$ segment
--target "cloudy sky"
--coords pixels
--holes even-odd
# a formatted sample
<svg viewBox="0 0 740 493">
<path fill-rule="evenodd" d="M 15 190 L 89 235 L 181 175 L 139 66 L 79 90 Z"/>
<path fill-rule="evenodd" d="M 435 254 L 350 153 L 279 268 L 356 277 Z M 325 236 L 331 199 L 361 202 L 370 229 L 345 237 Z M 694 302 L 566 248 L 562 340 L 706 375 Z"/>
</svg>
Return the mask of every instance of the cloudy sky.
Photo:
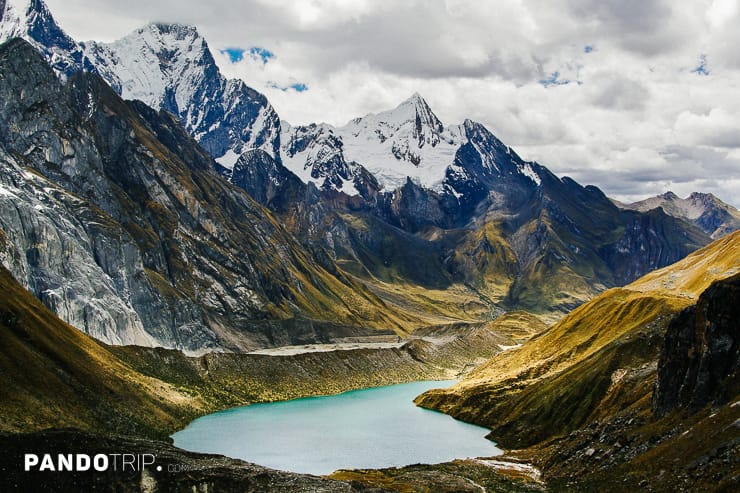
<svg viewBox="0 0 740 493">
<path fill-rule="evenodd" d="M 225 76 L 240 78 L 267 95 L 282 118 L 294 124 L 325 121 L 339 126 L 354 117 L 391 108 L 418 91 L 446 124 L 460 123 L 465 117 L 481 122 L 527 159 L 537 160 L 558 174 L 570 176 L 584 184 L 597 184 L 609 195 L 622 200 L 635 200 L 670 190 L 684 196 L 693 191 L 709 191 L 740 208 L 740 0 L 693 0 L 686 2 L 663 0 L 501 0 L 484 2 L 463 0 L 208 0 L 46 0 L 59 24 L 77 40 L 111 41 L 152 20 L 195 24 L 207 40 Z"/>
</svg>

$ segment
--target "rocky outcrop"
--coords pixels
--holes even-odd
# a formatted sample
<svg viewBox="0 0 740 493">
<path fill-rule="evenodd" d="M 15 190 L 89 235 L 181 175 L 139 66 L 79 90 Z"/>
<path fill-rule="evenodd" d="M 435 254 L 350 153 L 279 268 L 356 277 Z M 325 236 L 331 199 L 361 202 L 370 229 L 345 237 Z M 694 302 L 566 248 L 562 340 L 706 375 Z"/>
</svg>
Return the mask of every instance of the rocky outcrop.
<svg viewBox="0 0 740 493">
<path fill-rule="evenodd" d="M 301 195 L 305 195 L 306 186 L 292 173 L 265 151 L 258 149 L 244 152 L 236 162 L 232 170 L 222 170 L 223 174 L 235 185 L 247 191 L 253 199 L 275 211 L 284 212 L 290 211 L 290 206 L 296 202 Z"/>
<path fill-rule="evenodd" d="M 740 274 L 730 278 L 713 283 L 700 297 L 696 304 L 684 310 L 671 321 L 666 334 L 658 366 L 658 379 L 653 400 L 653 411 L 659 416 L 676 409 L 684 409 L 693 413 L 709 404 L 718 405 L 726 403 L 740 393 Z"/>
</svg>

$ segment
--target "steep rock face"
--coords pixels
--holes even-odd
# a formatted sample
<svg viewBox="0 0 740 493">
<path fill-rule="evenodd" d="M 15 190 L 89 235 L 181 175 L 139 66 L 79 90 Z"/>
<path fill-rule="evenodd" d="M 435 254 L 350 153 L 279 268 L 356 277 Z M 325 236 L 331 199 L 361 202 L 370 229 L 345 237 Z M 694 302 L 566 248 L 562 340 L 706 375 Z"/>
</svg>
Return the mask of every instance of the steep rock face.
<svg viewBox="0 0 740 493">
<path fill-rule="evenodd" d="M 239 158 L 230 172 L 224 169 L 225 174 L 232 183 L 248 192 L 252 198 L 273 210 L 280 211 L 285 211 L 288 205 L 295 200 L 295 195 L 301 193 L 305 186 L 297 177 L 278 162 L 273 159 L 271 155 L 260 149 L 244 152 Z"/>
<path fill-rule="evenodd" d="M 603 247 L 601 252 L 607 262 L 612 268 L 615 274 L 615 281 L 619 284 L 628 283 L 646 273 L 645 265 L 657 266 L 668 265 L 682 258 L 687 254 L 686 247 L 687 243 L 700 241 L 696 231 L 682 227 L 679 221 L 665 214 L 662 209 L 654 209 L 642 214 L 623 213 L 622 217 L 624 226 L 623 233 L 615 243 Z"/>
<path fill-rule="evenodd" d="M 653 409 L 659 416 L 676 408 L 684 408 L 694 412 L 710 403 L 723 404 L 740 392 L 740 274 L 715 283 L 703 293 L 695 305 L 686 309 L 674 318 L 668 328 L 658 364 L 658 379 L 653 401 Z"/>
<path fill-rule="evenodd" d="M 0 203 L 2 236 L 0 240 L 2 261 L 24 285 L 39 296 L 43 302 L 62 318 L 99 339 L 119 344 L 134 344 L 149 345 L 159 342 L 156 335 L 145 332 L 141 318 L 128 301 L 134 297 L 156 310 L 162 307 L 146 280 L 143 263 L 135 244 L 118 225 L 84 201 L 42 177 L 20 167 L 0 144 Z M 163 321 L 155 318 L 148 325 L 152 326 Z"/>
<path fill-rule="evenodd" d="M 30 211 L 46 200 L 52 205 L 48 221 L 57 221 L 47 229 L 22 219 L 33 213 L 8 214 L 4 228 L 6 265 L 38 296 L 82 329 L 101 336 L 96 323 L 104 315 L 88 318 L 84 315 L 119 305 L 105 331 L 109 342 L 139 341 L 140 328 L 161 345 L 196 351 L 210 347 L 251 348 L 264 336 L 251 337 L 250 319 L 285 318 L 297 313 L 345 322 L 394 327 L 389 310 L 378 309 L 377 300 L 346 279 L 327 256 L 319 257 L 326 270 L 267 213 L 243 192 L 220 179 L 213 162 L 168 113 L 158 113 L 140 102 L 124 103 L 99 77 L 78 73 L 63 88 L 46 65 L 27 43 L 17 40 L 4 45 L 0 54 L 0 94 L 8 103 L 0 114 L 0 139 L 11 158 L 3 161 L 8 171 L 8 193 L 27 200 L 22 210 Z M 53 255 L 70 250 L 80 259 L 68 264 Z M 64 191 L 56 202 L 46 196 L 55 194 L 47 182 Z M 86 216 L 70 214 L 86 208 L 93 211 Z M 74 289 L 65 288 L 71 275 Z"/>
</svg>

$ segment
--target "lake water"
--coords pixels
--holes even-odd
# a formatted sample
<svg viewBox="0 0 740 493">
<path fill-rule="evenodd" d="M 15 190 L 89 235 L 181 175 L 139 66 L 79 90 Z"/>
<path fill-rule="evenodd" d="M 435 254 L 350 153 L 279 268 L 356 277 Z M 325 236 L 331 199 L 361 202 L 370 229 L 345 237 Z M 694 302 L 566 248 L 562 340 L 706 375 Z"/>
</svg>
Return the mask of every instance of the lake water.
<svg viewBox="0 0 740 493">
<path fill-rule="evenodd" d="M 328 474 L 340 468 L 376 468 L 423 463 L 438 463 L 456 458 L 493 456 L 501 453 L 494 443 L 484 438 L 488 429 L 458 421 L 444 414 L 419 408 L 411 401 L 426 390 L 453 385 L 453 381 L 425 381 L 353 391 L 337 395 L 307 398 L 235 408 L 202 417 L 194 421 L 185 429 L 173 435 L 175 445 L 186 450 L 219 454 L 282 470 L 314 474 Z"/>
</svg>

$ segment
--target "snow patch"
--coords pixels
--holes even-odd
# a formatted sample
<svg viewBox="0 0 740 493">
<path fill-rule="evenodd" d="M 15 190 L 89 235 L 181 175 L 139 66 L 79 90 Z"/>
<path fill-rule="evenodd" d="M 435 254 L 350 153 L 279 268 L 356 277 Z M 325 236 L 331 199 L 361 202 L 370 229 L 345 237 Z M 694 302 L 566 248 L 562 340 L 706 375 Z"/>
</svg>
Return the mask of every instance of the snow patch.
<svg viewBox="0 0 740 493">
<path fill-rule="evenodd" d="M 229 149 L 224 155 L 220 157 L 215 159 L 220 165 L 230 170 L 232 170 L 240 156 L 240 155 L 236 153 L 233 149 Z"/>
<path fill-rule="evenodd" d="M 537 186 L 541 186 L 541 179 L 537 172 L 533 169 L 530 163 L 525 163 L 519 167 L 519 171 L 524 175 L 531 179 Z"/>
</svg>

